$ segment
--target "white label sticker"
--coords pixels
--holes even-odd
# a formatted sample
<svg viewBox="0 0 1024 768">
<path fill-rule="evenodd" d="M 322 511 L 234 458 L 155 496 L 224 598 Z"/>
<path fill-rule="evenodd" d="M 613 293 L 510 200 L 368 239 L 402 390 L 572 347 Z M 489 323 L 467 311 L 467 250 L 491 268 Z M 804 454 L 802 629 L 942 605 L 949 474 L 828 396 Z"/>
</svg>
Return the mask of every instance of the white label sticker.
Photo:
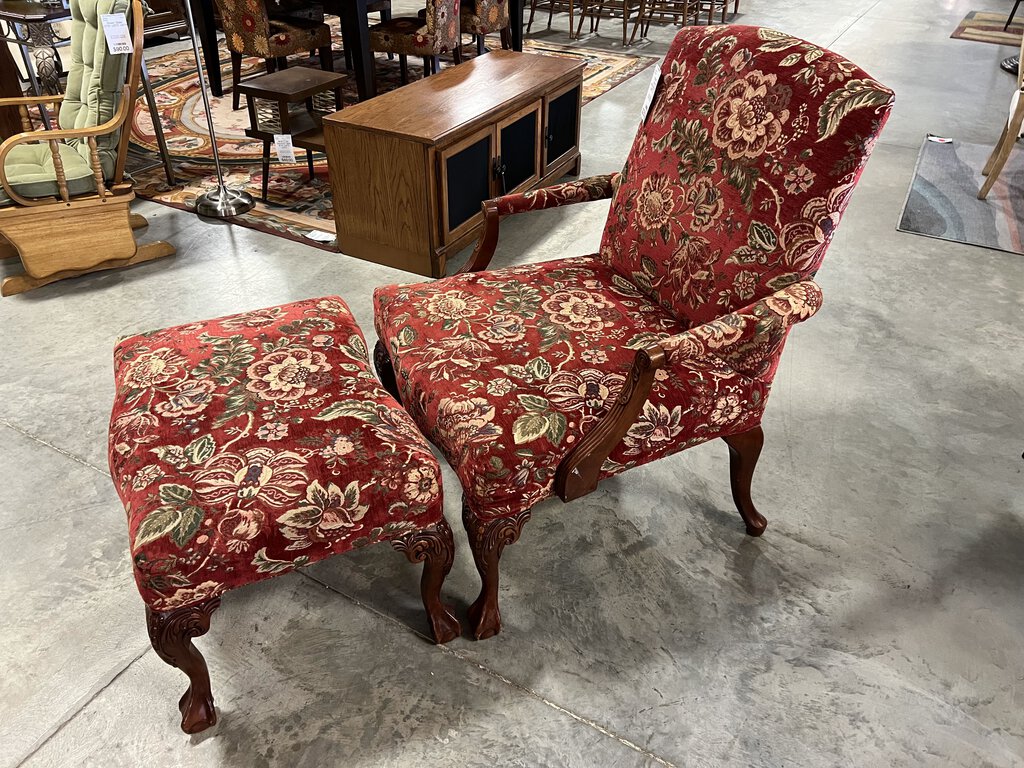
<svg viewBox="0 0 1024 768">
<path fill-rule="evenodd" d="M 123 14 L 101 14 L 100 18 L 109 53 L 114 54 L 130 54 L 133 49 L 126 18 Z"/>
<path fill-rule="evenodd" d="M 641 124 L 645 122 L 648 113 L 653 103 L 661 75 L 661 71 L 660 66 L 656 66 L 641 111 Z"/>
<path fill-rule="evenodd" d="M 290 134 L 274 134 L 275 151 L 280 162 L 295 163 L 295 152 L 292 142 L 292 138 Z"/>
</svg>

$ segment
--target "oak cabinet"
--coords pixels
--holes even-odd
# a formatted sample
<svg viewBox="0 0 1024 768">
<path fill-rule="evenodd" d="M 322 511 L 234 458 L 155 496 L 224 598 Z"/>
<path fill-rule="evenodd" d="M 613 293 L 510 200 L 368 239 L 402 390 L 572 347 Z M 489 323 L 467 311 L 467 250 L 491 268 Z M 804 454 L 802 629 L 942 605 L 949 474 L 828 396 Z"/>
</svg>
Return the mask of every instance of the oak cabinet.
<svg viewBox="0 0 1024 768">
<path fill-rule="evenodd" d="M 339 250 L 346 254 L 433 277 L 444 276 L 447 259 L 477 237 L 482 223 L 481 203 L 488 198 L 550 184 L 562 176 L 580 171 L 579 135 L 583 65 L 570 60 L 501 50 L 490 53 L 327 117 L 324 126 Z"/>
</svg>

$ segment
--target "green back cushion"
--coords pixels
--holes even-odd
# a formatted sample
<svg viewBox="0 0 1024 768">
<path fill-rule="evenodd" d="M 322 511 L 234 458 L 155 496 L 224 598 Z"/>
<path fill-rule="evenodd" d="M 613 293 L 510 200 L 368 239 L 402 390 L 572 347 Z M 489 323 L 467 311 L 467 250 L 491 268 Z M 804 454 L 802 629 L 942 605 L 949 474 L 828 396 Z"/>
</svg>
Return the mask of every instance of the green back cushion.
<svg viewBox="0 0 1024 768">
<path fill-rule="evenodd" d="M 77 129 L 92 127 L 110 120 L 116 112 L 125 80 L 128 55 L 110 55 L 100 21 L 101 14 L 116 13 L 127 15 L 130 7 L 130 0 L 71 0 L 70 7 L 72 18 L 71 64 L 68 73 L 65 95 L 59 114 L 60 128 Z M 112 178 L 116 159 L 119 130 L 96 139 L 105 179 Z M 85 140 L 79 140 L 76 148 L 83 157 L 88 158 L 88 148 Z"/>
</svg>

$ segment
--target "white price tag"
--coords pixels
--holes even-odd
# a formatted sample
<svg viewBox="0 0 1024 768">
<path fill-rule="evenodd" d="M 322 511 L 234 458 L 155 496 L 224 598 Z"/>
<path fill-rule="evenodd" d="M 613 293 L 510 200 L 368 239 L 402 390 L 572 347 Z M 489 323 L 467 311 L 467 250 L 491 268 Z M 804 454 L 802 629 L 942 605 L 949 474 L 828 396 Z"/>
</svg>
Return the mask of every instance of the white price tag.
<svg viewBox="0 0 1024 768">
<path fill-rule="evenodd" d="M 649 111 L 653 103 L 661 75 L 661 70 L 660 65 L 656 66 L 642 107 L 640 121 L 642 125 L 645 122 Z"/>
<path fill-rule="evenodd" d="M 335 234 L 319 230 L 312 230 L 305 234 L 307 238 L 317 242 L 327 243 L 329 242 L 333 242 L 336 238 Z"/>
<path fill-rule="evenodd" d="M 275 134 L 274 137 L 275 150 L 279 161 L 289 163 L 295 163 L 295 152 L 292 142 L 292 138 L 290 134 Z"/>
<path fill-rule="evenodd" d="M 123 14 L 101 14 L 100 19 L 108 50 L 112 54 L 130 54 L 133 49 L 126 17 Z"/>
</svg>

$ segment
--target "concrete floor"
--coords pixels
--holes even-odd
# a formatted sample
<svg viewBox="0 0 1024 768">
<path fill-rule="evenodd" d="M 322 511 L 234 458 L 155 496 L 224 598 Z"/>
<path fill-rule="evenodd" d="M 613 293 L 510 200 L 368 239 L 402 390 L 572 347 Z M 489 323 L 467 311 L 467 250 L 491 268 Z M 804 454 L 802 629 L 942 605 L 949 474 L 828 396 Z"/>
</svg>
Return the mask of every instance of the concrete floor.
<svg viewBox="0 0 1024 768">
<path fill-rule="evenodd" d="M 200 646 L 209 662 L 221 723 L 198 737 L 181 734 L 175 704 L 186 680 L 151 651 L 128 561 L 124 516 L 106 470 L 105 432 L 112 395 L 111 350 L 117 335 L 330 293 L 343 295 L 365 328 L 371 328 L 371 288 L 409 275 L 151 204 L 137 206 L 152 221 L 149 234 L 177 244 L 176 259 L 68 281 L 0 302 L 0 595 L 0 766 L 190 766 L 1007 766 L 1024 764 L 1024 503 L 1021 491 L 1024 414 L 1024 257 L 897 233 L 894 228 L 924 133 L 994 143 L 1014 80 L 996 67 L 1011 50 L 947 38 L 968 10 L 1009 8 L 1000 0 L 745 0 L 742 22 L 776 26 L 844 53 L 898 92 L 897 106 L 818 278 L 827 293 L 824 310 L 793 333 L 765 419 L 767 442 L 755 481 L 756 498 L 772 525 L 760 541 L 745 536 L 729 499 L 726 447 L 711 443 L 605 482 L 597 492 L 570 505 L 545 503 L 503 560 L 503 634 L 486 642 L 458 639 L 444 649 L 428 645 L 416 588 L 418 573 L 386 546 L 362 551 L 228 595 Z M 512 219 L 504 227 L 498 265 L 586 252 L 597 245 L 606 205 L 595 204 Z M 617 170 L 627 151 L 650 78 L 642 74 L 588 105 L 583 118 L 584 174 Z M 478 584 L 464 535 L 457 530 L 458 554 L 446 592 L 462 614 Z M 664 54 L 672 31 L 654 28 L 640 52 Z M 459 521 L 457 483 L 449 472 L 447 510 L 453 524 Z M 611 24 L 587 44 L 619 47 Z"/>
</svg>

